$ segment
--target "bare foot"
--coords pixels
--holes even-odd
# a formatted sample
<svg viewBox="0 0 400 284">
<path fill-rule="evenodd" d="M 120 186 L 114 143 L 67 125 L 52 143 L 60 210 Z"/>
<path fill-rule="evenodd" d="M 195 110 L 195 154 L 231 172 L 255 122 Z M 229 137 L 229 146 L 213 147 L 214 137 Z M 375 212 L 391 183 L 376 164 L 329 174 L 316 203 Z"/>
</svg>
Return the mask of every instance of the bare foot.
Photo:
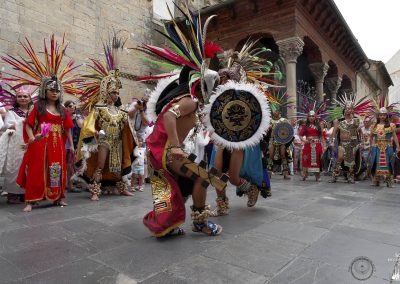
<svg viewBox="0 0 400 284">
<path fill-rule="evenodd" d="M 120 195 L 129 196 L 134 196 L 134 194 L 126 190 L 122 192 L 121 191 Z"/>
<path fill-rule="evenodd" d="M 139 190 L 141 192 L 145 191 L 144 190 L 144 188 L 143 187 L 139 187 L 138 191 Z"/>
<path fill-rule="evenodd" d="M 92 194 L 91 199 L 91 201 L 98 201 L 99 199 L 98 195 L 96 194 Z"/>
<path fill-rule="evenodd" d="M 32 210 L 32 205 L 31 204 L 27 204 L 25 208 L 24 207 L 23 212 L 31 212 Z"/>
</svg>

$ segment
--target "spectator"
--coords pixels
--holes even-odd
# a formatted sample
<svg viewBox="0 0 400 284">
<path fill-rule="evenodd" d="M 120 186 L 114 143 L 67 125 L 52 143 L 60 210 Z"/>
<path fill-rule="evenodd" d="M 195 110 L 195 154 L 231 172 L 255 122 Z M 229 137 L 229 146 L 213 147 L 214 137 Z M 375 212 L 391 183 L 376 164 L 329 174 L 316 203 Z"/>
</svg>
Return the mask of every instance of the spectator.
<svg viewBox="0 0 400 284">
<path fill-rule="evenodd" d="M 83 116 L 77 113 L 76 106 L 75 102 L 69 100 L 64 103 L 66 109 L 70 115 L 74 124 L 73 128 L 71 129 L 71 133 L 74 146 L 73 149 L 77 149 L 79 139 L 80 131 L 83 125 L 84 121 Z M 74 172 L 75 157 L 75 153 L 71 151 L 71 147 L 69 144 L 69 140 L 66 143 L 66 150 L 67 158 L 66 156 L 67 166 L 67 180 L 68 184 L 67 189 L 70 192 L 80 192 L 74 189 L 71 178 L 73 176 Z"/>
<path fill-rule="evenodd" d="M 143 192 L 144 190 L 144 173 L 145 165 L 146 153 L 146 149 L 144 146 L 143 141 L 140 137 L 138 140 L 138 146 L 135 147 L 134 151 L 134 155 L 136 158 L 132 164 L 131 190 L 134 191 L 139 190 L 137 191 Z"/>
</svg>

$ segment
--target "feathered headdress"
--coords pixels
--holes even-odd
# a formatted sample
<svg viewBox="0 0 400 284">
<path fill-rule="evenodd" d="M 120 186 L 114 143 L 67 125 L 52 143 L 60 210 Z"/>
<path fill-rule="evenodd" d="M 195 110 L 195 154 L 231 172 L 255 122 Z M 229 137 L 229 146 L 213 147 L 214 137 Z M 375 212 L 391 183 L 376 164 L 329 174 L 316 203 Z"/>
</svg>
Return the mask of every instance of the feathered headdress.
<svg viewBox="0 0 400 284">
<path fill-rule="evenodd" d="M 284 107 L 288 107 L 288 108 L 292 107 L 293 102 L 289 100 L 289 96 L 284 88 L 276 87 L 272 87 L 265 90 L 264 91 L 265 94 L 269 102 L 270 108 L 272 112 L 276 112 L 281 110 Z"/>
<path fill-rule="evenodd" d="M 17 97 L 18 93 L 22 93 L 31 96 L 32 101 L 34 102 L 38 100 L 38 98 L 37 94 L 34 94 L 35 90 L 35 86 L 23 86 L 17 89 L 13 89 L 12 87 L 8 85 L 9 86 L 9 90 L 7 90 L 3 88 L 5 86 L 1 86 L 0 91 L 0 106 L 4 107 L 9 106 L 13 106 L 15 105 L 17 101 Z M 1 81 L 0 79 L 0 83 L 1 85 Z"/>
<path fill-rule="evenodd" d="M 301 111 L 297 113 L 296 118 L 299 119 L 307 119 L 307 117 L 311 115 L 315 116 L 318 120 L 322 121 L 327 120 L 328 116 L 329 118 L 329 114 L 327 111 L 327 103 L 325 102 L 317 103 L 319 102 L 310 103 L 309 101 L 305 101 L 302 106 Z"/>
<path fill-rule="evenodd" d="M 2 80 L 13 83 L 12 91 L 24 86 L 35 86 L 39 88 L 39 97 L 44 97 L 47 84 L 44 84 L 44 81 L 56 80 L 56 84 L 63 87 L 59 91 L 64 92 L 73 95 L 77 95 L 80 91 L 75 87 L 79 80 L 77 75 L 72 75 L 72 71 L 80 66 L 75 64 L 72 59 L 63 67 L 61 67 L 66 51 L 67 47 L 63 37 L 61 44 L 56 41 L 54 34 L 50 38 L 50 47 L 48 47 L 45 38 L 44 43 L 43 60 L 41 60 L 33 48 L 28 38 L 25 37 L 25 42 L 19 41 L 26 54 L 26 57 L 20 56 L 16 57 L 11 55 L 1 56 L 2 60 L 13 67 L 13 69 L 23 74 L 24 75 L 11 74 L 6 72 L 2 72 L 8 76 L 2 78 Z"/>
<path fill-rule="evenodd" d="M 334 99 L 334 102 L 339 106 L 332 107 L 327 110 L 329 114 L 329 120 L 334 121 L 332 120 L 340 119 L 343 115 L 345 109 L 349 108 L 353 109 L 354 114 L 360 116 L 365 116 L 369 115 L 373 106 L 371 99 L 366 96 L 361 98 L 357 100 L 356 94 L 348 94 L 344 93 L 339 99 Z"/>
<path fill-rule="evenodd" d="M 81 89 L 81 95 L 79 99 L 84 109 L 90 109 L 93 105 L 106 100 L 108 94 L 114 91 L 117 91 L 122 88 L 122 84 L 120 80 L 121 73 L 118 68 L 119 62 L 119 53 L 123 50 L 126 41 L 117 36 L 118 33 L 114 31 L 113 35 L 109 37 L 108 41 L 103 43 L 103 48 L 105 59 L 104 61 L 94 59 L 90 59 L 92 64 L 87 64 L 88 72 L 82 75 L 81 78 L 82 82 L 79 86 Z"/>
<path fill-rule="evenodd" d="M 389 105 L 388 103 L 387 96 L 383 95 L 382 94 L 378 102 L 372 98 L 371 100 L 371 104 L 372 106 L 368 115 L 367 116 L 368 118 L 372 118 L 382 113 L 386 113 L 389 117 L 396 116 L 400 117 L 400 114 L 398 108 L 400 105 L 400 103 L 393 103 Z"/>
<path fill-rule="evenodd" d="M 146 44 L 134 49 L 149 55 L 155 59 L 146 58 L 144 59 L 154 64 L 174 70 L 182 68 L 180 81 L 189 83 L 190 91 L 193 95 L 196 88 L 200 83 L 204 101 L 208 102 L 208 94 L 206 94 L 206 87 L 209 93 L 214 86 L 203 84 L 207 79 L 208 63 L 208 59 L 214 57 L 216 53 L 222 52 L 222 49 L 217 45 L 206 40 L 206 34 L 208 25 L 215 15 L 211 16 L 206 20 L 202 29 L 200 18 L 193 13 L 186 5 L 183 9 L 175 5 L 183 15 L 185 21 L 181 25 L 173 18 L 168 5 L 167 7 L 172 19 L 172 22 L 164 22 L 164 31 L 157 31 L 169 41 L 172 49 L 164 47 L 158 47 Z M 172 73 L 143 77 L 136 79 L 141 81 L 150 80 L 156 80 L 172 76 Z"/>
<path fill-rule="evenodd" d="M 284 75 L 280 72 L 271 72 L 273 66 L 272 62 L 265 58 L 267 53 L 272 51 L 264 47 L 258 48 L 255 47 L 259 40 L 252 41 L 248 39 L 240 51 L 231 52 L 227 52 L 226 64 L 227 68 L 221 69 L 219 73 L 221 77 L 227 72 L 231 72 L 236 71 L 237 74 L 229 74 L 232 76 L 241 77 L 240 79 L 236 78 L 229 78 L 238 81 L 244 81 L 255 84 L 264 88 L 269 87 L 282 87 L 277 80 L 281 80 Z"/>
</svg>

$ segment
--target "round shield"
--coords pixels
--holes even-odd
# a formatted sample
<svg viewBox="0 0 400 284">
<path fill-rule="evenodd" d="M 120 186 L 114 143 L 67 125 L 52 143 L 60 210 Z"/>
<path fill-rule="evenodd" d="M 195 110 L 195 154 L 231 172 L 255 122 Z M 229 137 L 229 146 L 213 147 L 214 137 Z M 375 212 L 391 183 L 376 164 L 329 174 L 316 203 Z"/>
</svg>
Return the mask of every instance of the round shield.
<svg viewBox="0 0 400 284">
<path fill-rule="evenodd" d="M 275 141 L 281 144 L 286 144 L 291 142 L 294 137 L 294 130 L 292 126 L 289 122 L 285 121 L 283 121 L 276 124 L 273 132 L 273 136 Z"/>
<path fill-rule="evenodd" d="M 257 144 L 261 139 L 268 128 L 270 120 L 270 113 L 267 99 L 262 91 L 252 84 L 230 82 L 218 87 L 214 95 L 210 97 L 210 102 L 205 108 L 205 114 L 206 129 L 211 132 L 211 137 L 215 142 L 228 148 L 241 149 Z"/>
</svg>

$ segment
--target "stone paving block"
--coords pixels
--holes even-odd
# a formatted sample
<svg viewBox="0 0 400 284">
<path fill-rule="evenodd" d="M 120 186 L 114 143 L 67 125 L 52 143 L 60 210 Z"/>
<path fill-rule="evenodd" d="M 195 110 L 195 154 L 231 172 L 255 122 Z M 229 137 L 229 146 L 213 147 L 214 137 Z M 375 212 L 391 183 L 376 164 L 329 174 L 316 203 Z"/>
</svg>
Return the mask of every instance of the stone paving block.
<svg viewBox="0 0 400 284">
<path fill-rule="evenodd" d="M 378 202 L 373 202 L 365 204 L 353 211 L 351 215 L 350 215 L 340 223 L 342 225 L 375 231 L 378 231 L 389 234 L 400 235 L 400 218 L 397 216 L 400 216 L 400 207 L 397 205 L 393 206 L 385 202 L 380 201 Z"/>
<path fill-rule="evenodd" d="M 166 272 L 175 278 L 184 280 L 188 283 L 221 284 L 225 283 L 240 284 L 246 283 L 253 284 L 261 284 L 266 282 L 268 278 L 264 276 L 231 264 L 221 261 L 202 256 L 193 256 L 167 268 Z M 156 282 L 151 282 L 151 278 L 142 283 L 158 283 Z M 167 281 L 162 283 L 168 283 Z M 169 283 L 175 283 L 174 281 Z"/>
<path fill-rule="evenodd" d="M 41 242 L 48 240 L 67 240 L 71 233 L 59 226 L 55 225 L 40 225 L 42 226 L 28 227 L 19 229 L 11 230 L 1 233 L 0 238 L 0 253 L 14 252 L 32 247 Z"/>
<path fill-rule="evenodd" d="M 88 283 L 86 284 L 96 283 L 107 284 L 122 283 L 116 281 L 122 278 L 122 275 L 118 272 L 109 267 L 89 259 L 85 258 L 50 270 L 42 273 L 35 274 L 34 276 L 23 279 L 20 283 L 29 284 L 51 284 L 55 283 L 64 284 L 81 284 Z"/>
<path fill-rule="evenodd" d="M 353 277 L 349 271 L 328 264 L 323 262 L 301 257 L 299 257 L 278 274 L 269 281 L 267 281 L 267 284 L 333 284 L 337 284 L 339 283 L 344 284 L 357 283 L 378 284 L 389 283 L 387 280 L 381 279 L 374 276 L 365 281 L 361 282 Z"/>
<path fill-rule="evenodd" d="M 304 216 L 322 220 L 325 221 L 329 221 L 338 222 L 343 220 L 347 216 L 353 212 L 354 208 L 344 208 L 340 206 L 330 205 L 326 204 L 322 204 L 318 202 L 314 202 L 310 204 L 295 212 L 296 215 Z"/>
<path fill-rule="evenodd" d="M 279 237 L 299 242 L 306 244 L 311 244 L 316 241 L 328 231 L 327 229 L 320 228 L 307 225 L 303 225 L 295 223 L 277 220 L 272 222 L 261 225 L 255 228 L 253 231 L 268 235 Z"/>
<path fill-rule="evenodd" d="M 161 271 L 174 263 L 180 262 L 187 258 L 199 253 L 209 246 L 209 244 L 200 242 L 196 242 L 188 235 L 184 236 L 178 236 L 161 239 L 157 239 L 153 237 L 143 240 L 138 240 L 107 251 L 90 256 L 90 259 L 103 263 L 108 266 L 127 275 L 138 282 L 148 278 L 156 273 Z"/>
<path fill-rule="evenodd" d="M 332 228 L 331 232 L 337 232 L 346 235 L 375 242 L 385 244 L 396 246 L 400 247 L 400 236 L 398 235 L 394 235 L 385 233 L 375 230 L 368 230 L 341 225 L 337 225 Z"/>
<path fill-rule="evenodd" d="M 68 263 L 82 258 L 95 252 L 88 246 L 78 246 L 71 242 L 63 240 L 44 240 L 44 241 L 32 247 L 14 252 L 3 253 L 0 256 L 22 271 L 23 277 L 27 277 Z"/>
<path fill-rule="evenodd" d="M 264 223 L 271 222 L 287 214 L 291 211 L 268 207 L 258 207 L 248 208 L 245 203 L 242 206 L 238 207 L 232 205 L 230 209 L 230 214 L 227 216 L 217 218 L 212 220 L 218 223 L 224 227 L 224 231 L 231 233 L 239 234 L 247 231 Z"/>
<path fill-rule="evenodd" d="M 15 280 L 24 276 L 24 271 L 22 271 L 19 267 L 7 260 L 0 256 L 0 272 L 1 270 L 0 281 L 2 283 L 7 283 Z"/>
<path fill-rule="evenodd" d="M 270 236 L 256 232 L 248 232 L 233 240 L 229 240 L 223 244 L 212 248 L 208 248 L 202 255 L 246 269 L 268 277 L 271 277 L 301 252 L 304 250 L 307 245 L 285 239 Z"/>
<path fill-rule="evenodd" d="M 362 256 L 366 256 L 372 261 L 376 268 L 375 276 L 384 279 L 389 279 L 389 278 L 393 271 L 395 263 L 388 260 L 394 258 L 395 254 L 399 252 L 399 247 L 380 243 L 367 240 L 335 232 L 330 232 L 303 252 L 301 256 L 325 262 L 343 269 L 348 269 L 355 258 Z"/>
<path fill-rule="evenodd" d="M 59 223 L 59 226 L 71 232 L 75 233 L 94 232 L 106 229 L 108 227 L 104 224 L 87 218 L 82 217 L 84 218 L 78 218 Z"/>
</svg>

